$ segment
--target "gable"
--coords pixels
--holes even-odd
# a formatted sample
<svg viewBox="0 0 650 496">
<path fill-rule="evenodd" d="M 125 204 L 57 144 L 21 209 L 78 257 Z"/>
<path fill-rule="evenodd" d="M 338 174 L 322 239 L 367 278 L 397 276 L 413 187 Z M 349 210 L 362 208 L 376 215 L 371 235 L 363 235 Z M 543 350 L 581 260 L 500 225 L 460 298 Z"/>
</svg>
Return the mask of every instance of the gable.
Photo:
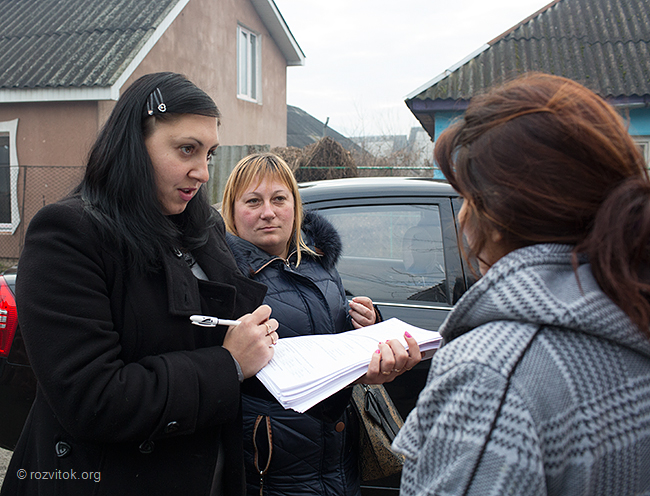
<svg viewBox="0 0 650 496">
<path fill-rule="evenodd" d="M 538 71 L 566 77 L 581 83 L 604 97 L 622 100 L 647 102 L 647 97 L 650 93 L 650 0 L 555 0 L 535 14 L 505 33 L 489 42 L 476 53 L 408 96 L 406 102 L 409 107 L 418 106 L 416 101 L 438 101 L 439 108 L 451 111 L 453 102 L 468 100 L 474 95 L 525 72 Z"/>
</svg>

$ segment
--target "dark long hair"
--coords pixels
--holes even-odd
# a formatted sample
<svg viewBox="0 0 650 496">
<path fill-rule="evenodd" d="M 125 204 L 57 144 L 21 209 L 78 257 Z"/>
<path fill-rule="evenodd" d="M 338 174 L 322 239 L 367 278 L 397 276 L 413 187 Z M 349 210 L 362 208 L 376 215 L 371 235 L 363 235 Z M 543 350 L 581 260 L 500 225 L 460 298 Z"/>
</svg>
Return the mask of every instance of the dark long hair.
<svg viewBox="0 0 650 496">
<path fill-rule="evenodd" d="M 573 256 L 575 268 L 580 254 L 587 255 L 597 281 L 603 290 L 646 334 L 650 336 L 650 288 L 647 271 L 650 265 L 650 185 L 642 154 L 630 136 L 620 115 L 601 98 L 580 84 L 562 77 L 533 73 L 521 77 L 473 99 L 462 119 L 451 126 L 436 140 L 435 159 L 452 186 L 466 199 L 468 214 L 465 227 L 472 230 L 474 240 L 468 255 L 475 256 L 484 248 L 489 231 L 496 230 L 502 235 L 505 246 L 512 249 L 539 243 L 563 243 L 575 245 Z"/>
<path fill-rule="evenodd" d="M 184 212 L 175 216 L 164 216 L 158 199 L 153 166 L 145 145 L 145 137 L 152 131 L 155 120 L 166 120 L 182 114 L 196 114 L 219 119 L 220 113 L 215 103 L 209 96 L 180 74 L 164 72 L 145 75 L 133 83 L 121 96 L 93 146 L 89 155 L 85 175 L 75 192 L 82 195 L 86 209 L 94 218 L 101 236 L 106 240 L 116 240 L 120 249 L 125 253 L 131 266 L 144 270 L 151 270 L 158 266 L 163 251 L 174 247 L 192 249 L 203 245 L 207 241 L 209 228 L 214 225 L 214 213 L 209 204 L 203 187 L 189 203 Z M 164 102 L 164 107 L 157 106 Z"/>
</svg>

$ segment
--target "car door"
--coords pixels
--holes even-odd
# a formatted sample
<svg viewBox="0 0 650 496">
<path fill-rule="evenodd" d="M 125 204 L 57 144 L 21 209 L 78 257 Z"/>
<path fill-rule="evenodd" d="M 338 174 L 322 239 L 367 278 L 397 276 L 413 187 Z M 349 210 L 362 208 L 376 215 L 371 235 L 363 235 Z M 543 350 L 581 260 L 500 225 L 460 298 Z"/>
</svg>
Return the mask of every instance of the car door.
<svg viewBox="0 0 650 496">
<path fill-rule="evenodd" d="M 452 199 L 448 196 L 396 197 L 362 197 L 333 199 L 304 205 L 305 209 L 316 209 L 335 226 L 342 238 L 343 250 L 338 269 L 348 296 L 369 296 L 378 307 L 384 319 L 395 317 L 416 326 L 436 331 L 450 311 L 453 304 L 466 289 L 466 280 L 457 242 L 457 234 Z M 430 362 L 426 361 L 386 386 L 403 418 L 414 407 L 419 393 L 424 386 Z"/>
</svg>

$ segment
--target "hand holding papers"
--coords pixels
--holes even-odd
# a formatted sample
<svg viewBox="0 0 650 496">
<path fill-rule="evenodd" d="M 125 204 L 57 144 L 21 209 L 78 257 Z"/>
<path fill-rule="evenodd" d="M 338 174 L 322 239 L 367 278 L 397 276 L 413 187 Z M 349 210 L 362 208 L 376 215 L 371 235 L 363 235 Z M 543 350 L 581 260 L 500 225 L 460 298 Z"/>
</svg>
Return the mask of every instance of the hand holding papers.
<svg viewBox="0 0 650 496">
<path fill-rule="evenodd" d="M 442 339 L 439 333 L 412 326 L 397 319 L 390 320 L 359 329 L 338 334 L 311 335 L 279 339 L 275 347 L 275 353 L 269 364 L 257 373 L 257 377 L 283 406 L 302 413 L 343 388 L 360 377 L 366 372 L 373 352 L 377 350 L 377 343 L 396 338 L 407 348 L 403 333 L 407 331 L 415 338 L 422 352 L 429 352 L 425 358 L 430 358 Z"/>
</svg>

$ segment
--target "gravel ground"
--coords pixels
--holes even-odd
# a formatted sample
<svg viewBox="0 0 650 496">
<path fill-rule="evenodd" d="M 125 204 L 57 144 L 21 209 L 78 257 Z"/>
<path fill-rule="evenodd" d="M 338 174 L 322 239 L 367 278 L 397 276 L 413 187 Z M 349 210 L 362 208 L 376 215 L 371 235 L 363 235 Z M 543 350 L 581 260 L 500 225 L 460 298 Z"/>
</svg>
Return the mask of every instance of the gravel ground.
<svg viewBox="0 0 650 496">
<path fill-rule="evenodd" d="M 12 453 L 11 451 L 5 450 L 0 448 L 0 487 L 4 479 L 5 473 L 11 457 Z"/>
</svg>

